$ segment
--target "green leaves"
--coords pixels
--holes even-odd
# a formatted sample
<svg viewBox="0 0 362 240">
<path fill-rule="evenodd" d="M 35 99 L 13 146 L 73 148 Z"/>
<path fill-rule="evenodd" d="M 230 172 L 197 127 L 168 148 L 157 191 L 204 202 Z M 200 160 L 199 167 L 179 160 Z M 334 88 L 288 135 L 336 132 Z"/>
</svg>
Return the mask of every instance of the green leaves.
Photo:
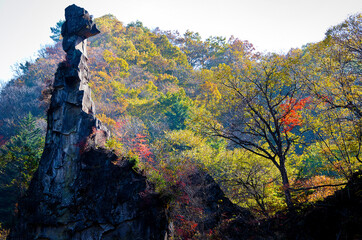
<svg viewBox="0 0 362 240">
<path fill-rule="evenodd" d="M 44 147 L 44 138 L 43 133 L 36 125 L 36 119 L 30 114 L 19 123 L 19 132 L 9 140 L 0 150 L 0 221 L 7 224 L 11 221 L 12 214 L 15 208 L 15 204 L 20 196 L 24 194 L 38 166 Z"/>
<path fill-rule="evenodd" d="M 58 42 L 62 39 L 61 32 L 61 28 L 63 24 L 65 21 L 66 20 L 61 20 L 57 22 L 55 26 L 50 28 L 52 35 L 50 37 L 54 42 Z"/>
<path fill-rule="evenodd" d="M 177 93 L 168 94 L 164 96 L 159 99 L 159 104 L 158 108 L 162 111 L 163 111 L 166 117 L 170 130 L 180 130 L 185 128 L 185 120 L 189 118 L 189 112 L 191 101 L 185 95 L 185 91 L 181 91 Z"/>
<path fill-rule="evenodd" d="M 10 184 L 16 185 L 19 189 L 22 194 L 28 185 L 33 174 L 37 168 L 43 150 L 44 144 L 44 138 L 42 133 L 40 129 L 36 125 L 36 121 L 30 113 L 27 117 L 22 120 L 19 124 L 19 130 L 18 134 L 14 136 L 2 147 L 1 152 L 2 162 L 1 162 L 3 173 L 7 175 L 7 171 L 15 171 L 13 176 L 7 176 L 11 178 Z"/>
</svg>

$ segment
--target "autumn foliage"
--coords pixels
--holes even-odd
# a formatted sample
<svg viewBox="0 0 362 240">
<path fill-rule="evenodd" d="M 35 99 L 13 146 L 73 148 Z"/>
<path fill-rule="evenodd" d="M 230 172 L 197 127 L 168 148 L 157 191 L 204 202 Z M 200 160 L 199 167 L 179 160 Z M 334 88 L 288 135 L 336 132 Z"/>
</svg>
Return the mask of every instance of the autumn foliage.
<svg viewBox="0 0 362 240">
<path fill-rule="evenodd" d="M 88 42 L 89 66 L 92 76 L 89 83 L 97 110 L 97 118 L 111 130 L 113 137 L 106 142 L 106 146 L 118 153 L 120 161 L 125 156 L 135 162 L 135 168 L 142 169 L 164 197 L 170 200 L 169 208 L 173 211 L 170 215 L 175 222 L 176 239 L 216 239 L 221 238 L 216 229 L 199 236 L 197 219 L 203 218 L 203 208 L 191 207 L 188 175 L 198 169 L 206 170 L 222 187 L 226 194 L 233 202 L 249 209 L 258 217 L 265 218 L 285 209 L 293 210 L 293 205 L 320 200 L 333 193 L 339 187 L 325 186 L 343 184 L 362 166 L 362 130 L 361 48 L 361 15 L 357 14 L 329 30 L 324 40 L 309 44 L 300 49 L 291 49 L 287 54 L 259 53 L 251 43 L 236 38 L 212 37 L 203 40 L 198 33 L 189 31 L 183 33 L 146 28 L 140 21 L 125 25 L 110 14 L 94 20 L 102 33 L 95 36 Z M 55 43 L 41 50 L 36 60 L 19 64 L 14 77 L 0 92 L 0 173 L 9 172 L 0 176 L 0 196 L 8 196 L 14 206 L 17 193 L 8 194 L 7 189 L 17 172 L 27 176 L 23 182 L 18 182 L 19 186 L 25 187 L 36 164 L 30 165 L 27 149 L 12 143 L 8 139 L 16 139 L 20 145 L 28 144 L 27 140 L 19 137 L 25 134 L 19 124 L 30 112 L 35 119 L 33 124 L 45 130 L 44 120 L 50 101 L 53 77 L 58 64 L 65 57 L 61 45 L 61 36 L 53 35 Z M 12 170 L 26 162 L 27 172 Z M 76 145 L 82 153 L 87 146 L 84 141 Z M 12 211 L 0 205 L 0 213 Z M 35 164 L 39 157 L 38 150 L 32 160 Z"/>
<path fill-rule="evenodd" d="M 0 136 L 0 147 L 6 143 L 6 139 L 5 141 L 4 136 Z"/>
<path fill-rule="evenodd" d="M 310 97 L 303 98 L 298 100 L 294 98 L 289 97 L 280 105 L 282 116 L 280 120 L 280 121 L 284 129 L 282 131 L 286 133 L 292 131 L 294 127 L 299 126 L 302 124 L 302 119 L 301 110 L 303 110 L 303 108 L 307 107 L 308 103 L 310 103 Z"/>
</svg>

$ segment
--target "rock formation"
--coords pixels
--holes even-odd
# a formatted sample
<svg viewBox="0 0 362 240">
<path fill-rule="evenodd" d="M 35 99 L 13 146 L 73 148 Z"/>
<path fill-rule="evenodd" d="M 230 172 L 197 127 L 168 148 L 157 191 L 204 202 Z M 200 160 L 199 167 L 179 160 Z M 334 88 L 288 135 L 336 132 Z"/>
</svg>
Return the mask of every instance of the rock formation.
<svg viewBox="0 0 362 240">
<path fill-rule="evenodd" d="M 59 64 L 55 77 L 51 102 L 48 114 L 48 120 L 46 144 L 38 169 L 33 178 L 26 195 L 19 202 L 17 221 L 8 238 L 13 239 L 111 239 L 164 239 L 167 234 L 167 219 L 162 202 L 144 176 L 133 169 L 132 163 L 124 159 L 119 160 L 116 155 L 102 148 L 109 135 L 108 131 L 95 116 L 95 107 L 91 97 L 91 91 L 88 85 L 89 77 L 89 71 L 87 65 L 87 39 L 99 33 L 96 27 L 87 11 L 75 5 L 71 5 L 65 9 L 65 16 L 66 20 L 62 27 L 63 49 L 67 53 L 66 60 Z"/>
<path fill-rule="evenodd" d="M 249 210 L 238 206 L 232 203 L 225 195 L 220 187 L 209 174 L 202 170 L 198 169 L 188 176 L 187 186 L 185 190 L 189 199 L 188 208 L 201 209 L 201 213 L 193 215 L 191 220 L 198 224 L 197 229 L 200 233 L 204 235 L 212 231 L 222 235 L 223 239 L 231 240 L 232 239 L 250 239 L 256 235 L 255 232 L 250 229 L 251 223 L 255 221 L 255 219 Z M 232 220 L 237 220 L 238 226 L 232 226 L 228 223 Z M 177 227 L 178 223 L 176 220 L 173 224 Z M 236 234 L 237 238 L 232 237 Z M 213 236 L 217 239 L 217 236 Z"/>
</svg>

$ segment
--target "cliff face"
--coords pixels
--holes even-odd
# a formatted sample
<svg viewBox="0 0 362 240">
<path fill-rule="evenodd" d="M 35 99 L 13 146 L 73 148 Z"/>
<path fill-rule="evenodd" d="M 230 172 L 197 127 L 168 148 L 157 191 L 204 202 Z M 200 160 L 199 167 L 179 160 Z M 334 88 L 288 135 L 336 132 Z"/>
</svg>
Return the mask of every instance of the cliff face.
<svg viewBox="0 0 362 240">
<path fill-rule="evenodd" d="M 8 239 L 162 239 L 166 236 L 167 222 L 166 215 L 158 195 L 153 192 L 153 188 L 143 175 L 132 169 L 132 164 L 127 160 L 117 160 L 118 157 L 102 148 L 110 133 L 94 115 L 95 107 L 91 97 L 91 91 L 88 85 L 89 77 L 87 62 L 87 39 L 99 33 L 96 27 L 87 11 L 75 5 L 71 5 L 65 9 L 66 22 L 62 25 L 63 47 L 67 54 L 66 60 L 60 64 L 55 74 L 54 89 L 48 114 L 48 120 L 46 144 L 37 172 L 33 178 L 27 193 L 19 202 L 17 222 Z"/>
</svg>

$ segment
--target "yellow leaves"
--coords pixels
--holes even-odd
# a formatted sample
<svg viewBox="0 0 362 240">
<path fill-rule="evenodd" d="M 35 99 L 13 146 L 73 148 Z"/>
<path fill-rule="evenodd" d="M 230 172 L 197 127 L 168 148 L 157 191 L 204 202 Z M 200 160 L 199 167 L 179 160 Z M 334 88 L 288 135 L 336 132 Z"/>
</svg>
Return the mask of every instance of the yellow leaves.
<svg viewBox="0 0 362 240">
<path fill-rule="evenodd" d="M 359 14 L 352 15 L 340 24 L 329 29 L 326 34 L 328 39 L 332 39 L 341 47 L 349 50 L 354 57 L 358 57 L 360 55 L 359 50 L 361 46 L 362 40 L 362 34 L 361 30 L 362 20 L 362 13 L 357 13 Z"/>
<path fill-rule="evenodd" d="M 178 130 L 180 131 L 175 131 L 167 132 L 166 131 L 165 138 L 170 144 L 175 145 L 179 145 L 192 148 L 192 147 L 196 147 L 200 145 L 201 144 L 205 144 L 205 140 L 200 137 L 201 136 L 196 136 L 194 131 L 189 130 Z"/>
<path fill-rule="evenodd" d="M 128 90 L 125 85 L 125 84 L 118 81 L 111 81 L 110 84 L 111 88 L 117 97 L 118 96 L 123 95 L 128 92 Z"/>
<path fill-rule="evenodd" d="M 176 62 L 181 65 L 188 65 L 187 58 L 185 54 L 180 50 L 180 48 L 172 44 L 171 44 L 166 35 L 161 34 L 151 35 L 151 40 L 155 43 L 161 54 L 163 58 L 174 61 L 176 66 Z"/>
<path fill-rule="evenodd" d="M 126 77 L 128 74 L 125 73 L 129 71 L 129 66 L 127 62 L 123 59 L 119 57 L 114 56 L 114 55 L 111 51 L 107 50 L 104 50 L 103 55 L 104 60 L 108 63 L 112 70 L 113 68 L 115 72 L 116 70 L 120 76 L 121 77 Z"/>
<path fill-rule="evenodd" d="M 350 162 L 352 161 L 360 143 L 359 136 L 358 120 L 353 120 L 353 116 L 348 109 L 339 109 L 337 108 L 331 109 L 327 106 L 320 104 L 312 116 L 308 116 L 308 122 L 309 128 L 313 130 L 319 141 L 319 145 L 322 152 L 327 158 L 336 159 L 343 159 Z M 350 166 L 351 168 L 355 168 L 357 166 Z"/>
<path fill-rule="evenodd" d="M 152 42 L 148 33 L 145 33 L 141 30 L 143 29 L 137 28 L 141 31 L 138 31 L 138 32 L 131 29 L 128 30 L 133 31 L 131 38 L 131 40 L 140 54 L 140 57 L 144 56 L 145 57 L 152 57 L 161 55 L 156 45 Z"/>
<path fill-rule="evenodd" d="M 218 81 L 220 82 L 224 82 L 226 80 L 228 81 L 233 78 L 233 71 L 231 67 L 231 66 L 225 64 L 221 64 L 217 67 L 216 72 L 216 79 L 220 80 Z"/>
<path fill-rule="evenodd" d="M 119 37 L 113 37 L 112 40 L 115 46 L 115 51 L 118 57 L 125 59 L 127 61 L 134 61 L 139 55 L 139 53 L 135 46 L 133 44 L 131 40 L 124 38 L 126 37 L 121 37 L 117 36 Z"/>
<path fill-rule="evenodd" d="M 166 81 L 177 84 L 178 82 L 177 76 L 176 78 L 175 76 L 165 73 L 163 74 L 158 74 L 157 77 L 156 81 L 162 82 L 160 81 Z"/>
<path fill-rule="evenodd" d="M 212 112 L 204 106 L 200 106 L 196 107 L 197 106 L 192 106 L 190 110 L 191 110 L 190 119 L 186 120 L 186 126 L 196 132 L 204 132 L 208 130 L 209 129 L 215 129 L 220 130 L 224 127 L 216 120 L 215 115 L 216 117 L 219 113 L 217 112 Z"/>
<path fill-rule="evenodd" d="M 124 28 L 121 22 L 116 19 L 116 17 L 110 14 L 109 14 L 102 17 L 94 19 L 94 21 L 97 25 L 97 27 L 103 34 L 118 31 L 116 32 L 124 31 Z"/>
<path fill-rule="evenodd" d="M 132 99 L 127 99 L 127 103 L 128 102 L 130 107 L 128 107 L 127 112 L 131 115 L 135 115 L 139 116 L 139 114 L 144 114 L 149 110 L 148 107 L 151 107 L 155 102 L 154 98 L 150 100 L 148 99 L 130 98 Z"/>
<path fill-rule="evenodd" d="M 279 173 L 273 164 L 268 160 L 239 148 L 232 149 L 234 150 L 223 149 L 216 155 L 213 157 L 208 166 L 211 173 L 216 173 L 216 179 L 225 183 L 224 187 L 228 196 L 233 202 L 256 211 L 258 215 L 262 210 L 256 200 L 263 201 L 266 213 L 273 213 L 286 207 L 281 193 L 281 189 L 278 187 Z"/>
<path fill-rule="evenodd" d="M 112 127 L 113 126 L 116 124 L 116 121 L 109 117 L 108 117 L 104 114 L 97 114 L 96 117 L 103 123 L 107 125 Z"/>
<path fill-rule="evenodd" d="M 177 162 L 183 162 L 183 161 L 196 163 L 200 166 L 207 168 L 215 161 L 215 157 L 216 153 L 214 149 L 209 146 L 204 138 L 194 132 L 190 130 L 166 131 L 164 139 L 156 141 L 155 145 L 159 149 L 155 153 L 161 152 L 167 155 L 170 160 L 167 161 L 174 161 L 173 164 Z"/>
<path fill-rule="evenodd" d="M 221 95 L 216 84 L 208 81 L 205 82 L 205 83 L 201 85 L 201 89 L 203 90 L 204 99 L 209 99 L 208 96 L 210 96 L 212 100 L 216 101 L 217 102 L 221 99 Z"/>
<path fill-rule="evenodd" d="M 145 89 L 150 92 L 156 92 L 157 90 L 157 85 L 156 87 L 152 81 L 147 81 L 149 82 L 145 85 Z"/>
<path fill-rule="evenodd" d="M 102 71 L 98 71 L 97 74 L 102 78 L 108 81 L 112 80 L 111 79 L 111 78 L 107 73 Z"/>
<path fill-rule="evenodd" d="M 156 98 L 158 97 L 160 93 L 159 94 L 157 86 L 152 82 L 154 81 L 148 81 L 142 88 L 142 96 L 147 99 L 151 99 Z"/>
<path fill-rule="evenodd" d="M 304 76 L 306 76 L 306 84 L 308 84 L 312 90 L 312 94 L 318 94 L 322 96 L 326 96 L 331 98 L 330 104 L 335 105 L 345 105 L 349 102 L 361 98 L 360 93 L 362 89 L 358 75 L 359 74 L 358 65 L 358 59 L 352 54 L 348 48 L 345 48 L 338 43 L 338 41 L 328 36 L 324 41 L 314 44 L 309 45 L 305 50 L 305 54 L 303 58 L 304 64 L 310 65 L 304 69 Z"/>
<path fill-rule="evenodd" d="M 112 137 L 108 140 L 107 140 L 105 144 L 105 148 L 111 150 L 115 151 L 115 152 L 118 156 L 122 156 L 124 151 L 124 150 L 122 145 L 123 144 L 118 141 L 117 140 L 117 139 Z"/>
<path fill-rule="evenodd" d="M 211 82 L 215 82 L 215 80 L 214 71 L 206 69 L 201 69 L 200 71 L 196 71 L 195 73 L 196 75 L 200 80 L 200 82 L 204 82 L 207 81 Z"/>
</svg>

